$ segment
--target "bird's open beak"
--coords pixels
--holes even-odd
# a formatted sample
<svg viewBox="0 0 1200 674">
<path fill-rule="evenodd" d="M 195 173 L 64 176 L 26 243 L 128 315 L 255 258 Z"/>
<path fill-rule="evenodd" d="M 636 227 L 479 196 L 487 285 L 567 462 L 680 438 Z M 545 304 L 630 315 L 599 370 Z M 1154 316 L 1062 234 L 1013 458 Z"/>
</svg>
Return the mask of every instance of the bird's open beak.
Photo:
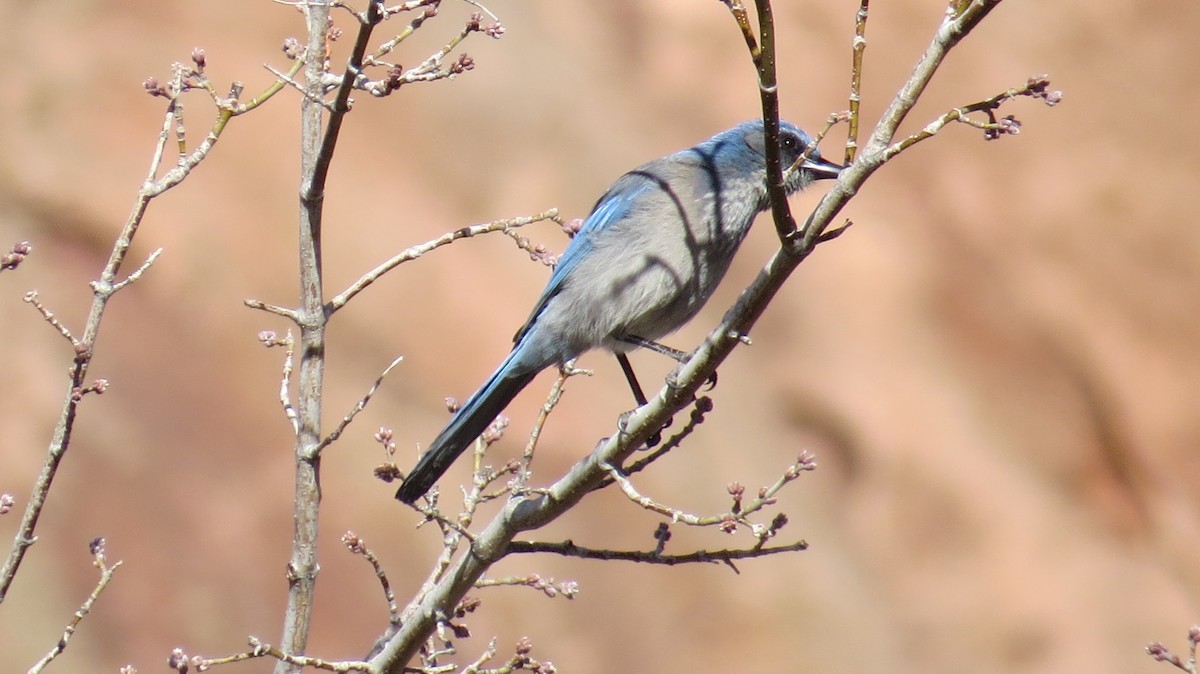
<svg viewBox="0 0 1200 674">
<path fill-rule="evenodd" d="M 814 175 L 814 179 L 833 179 L 837 178 L 841 170 L 845 167 L 822 158 L 815 159 L 810 157 L 806 159 L 800 167 Z"/>
</svg>

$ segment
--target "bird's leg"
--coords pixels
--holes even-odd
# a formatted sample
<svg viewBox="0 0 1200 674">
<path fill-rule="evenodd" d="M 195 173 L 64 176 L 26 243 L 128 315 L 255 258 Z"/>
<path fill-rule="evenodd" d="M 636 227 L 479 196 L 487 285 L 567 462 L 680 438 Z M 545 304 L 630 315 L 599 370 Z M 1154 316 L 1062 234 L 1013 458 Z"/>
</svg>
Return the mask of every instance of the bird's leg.
<svg viewBox="0 0 1200 674">
<path fill-rule="evenodd" d="M 629 384 L 636 402 L 639 407 L 646 405 L 648 401 L 638 381 L 630 363 L 626 355 L 622 353 L 617 353 L 616 357 Z"/>
<path fill-rule="evenodd" d="M 620 341 L 639 347 L 648 349 L 671 358 L 680 363 L 684 363 L 690 355 L 684 352 L 664 345 L 657 342 L 634 335 L 629 335 L 620 337 Z"/>
<path fill-rule="evenodd" d="M 648 349 L 657 353 L 670 357 L 680 364 L 684 363 L 690 358 L 691 354 L 675 349 L 651 340 L 634 335 L 621 336 L 619 340 L 639 347 Z M 706 381 L 709 391 L 716 387 L 718 376 L 715 371 Z M 622 368 L 626 367 L 623 363 Z"/>
<path fill-rule="evenodd" d="M 631 364 L 626 355 L 622 353 L 617 353 L 616 357 L 629 384 L 638 407 L 646 405 L 648 401 L 636 377 Z M 647 448 L 656 446 L 661 440 L 661 430 L 651 435 L 646 442 Z M 625 420 L 623 419 L 621 425 L 623 430 Z M 670 420 L 664 427 L 670 424 Z"/>
</svg>

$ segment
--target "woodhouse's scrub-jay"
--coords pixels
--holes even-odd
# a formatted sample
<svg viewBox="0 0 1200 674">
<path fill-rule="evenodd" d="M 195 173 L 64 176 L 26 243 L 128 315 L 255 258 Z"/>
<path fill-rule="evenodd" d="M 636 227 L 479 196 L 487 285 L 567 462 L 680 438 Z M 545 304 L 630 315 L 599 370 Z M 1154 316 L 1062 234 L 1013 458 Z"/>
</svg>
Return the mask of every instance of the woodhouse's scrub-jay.
<svg viewBox="0 0 1200 674">
<path fill-rule="evenodd" d="M 757 214 L 769 207 L 762 119 L 743 123 L 695 146 L 650 162 L 620 177 L 600 199 L 561 257 L 526 323 L 517 333 L 512 351 L 485 384 L 462 405 L 406 478 L 395 497 L 411 504 L 428 489 L 540 371 L 600 347 L 620 354 L 671 333 L 695 316 L 716 289 Z M 789 195 L 818 179 L 835 178 L 842 167 L 825 160 L 814 147 L 799 167 L 785 177 Z M 781 158 L 786 171 L 811 144 L 811 138 L 795 125 L 780 122 Z"/>
</svg>

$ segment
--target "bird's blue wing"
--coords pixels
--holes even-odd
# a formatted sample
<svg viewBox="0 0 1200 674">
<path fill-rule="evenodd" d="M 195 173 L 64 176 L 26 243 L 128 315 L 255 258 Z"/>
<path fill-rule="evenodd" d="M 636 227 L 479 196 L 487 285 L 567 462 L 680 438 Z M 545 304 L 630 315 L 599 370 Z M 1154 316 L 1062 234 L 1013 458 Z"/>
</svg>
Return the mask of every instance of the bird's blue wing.
<svg viewBox="0 0 1200 674">
<path fill-rule="evenodd" d="M 633 172 L 618 180 L 613 186 L 597 203 L 558 261 L 546 286 L 525 323 L 514 336 L 514 342 L 518 342 L 530 329 L 547 304 L 562 288 L 565 280 L 582 259 L 586 258 L 594 247 L 594 237 L 611 225 L 627 217 L 637 199 L 652 186 Z"/>
</svg>

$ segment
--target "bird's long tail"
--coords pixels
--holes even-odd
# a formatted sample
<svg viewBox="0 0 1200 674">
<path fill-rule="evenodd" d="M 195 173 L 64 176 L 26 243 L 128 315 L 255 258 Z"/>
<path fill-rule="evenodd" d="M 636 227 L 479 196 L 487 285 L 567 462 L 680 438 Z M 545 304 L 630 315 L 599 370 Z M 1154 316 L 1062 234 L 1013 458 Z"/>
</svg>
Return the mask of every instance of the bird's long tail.
<svg viewBox="0 0 1200 674">
<path fill-rule="evenodd" d="M 480 435 L 520 392 L 533 380 L 539 369 L 528 372 L 514 373 L 515 357 L 520 349 L 514 349 L 487 382 L 461 406 L 449 423 L 433 441 L 395 494 L 397 499 L 410 504 L 426 493 L 445 472 L 460 454 Z"/>
</svg>

